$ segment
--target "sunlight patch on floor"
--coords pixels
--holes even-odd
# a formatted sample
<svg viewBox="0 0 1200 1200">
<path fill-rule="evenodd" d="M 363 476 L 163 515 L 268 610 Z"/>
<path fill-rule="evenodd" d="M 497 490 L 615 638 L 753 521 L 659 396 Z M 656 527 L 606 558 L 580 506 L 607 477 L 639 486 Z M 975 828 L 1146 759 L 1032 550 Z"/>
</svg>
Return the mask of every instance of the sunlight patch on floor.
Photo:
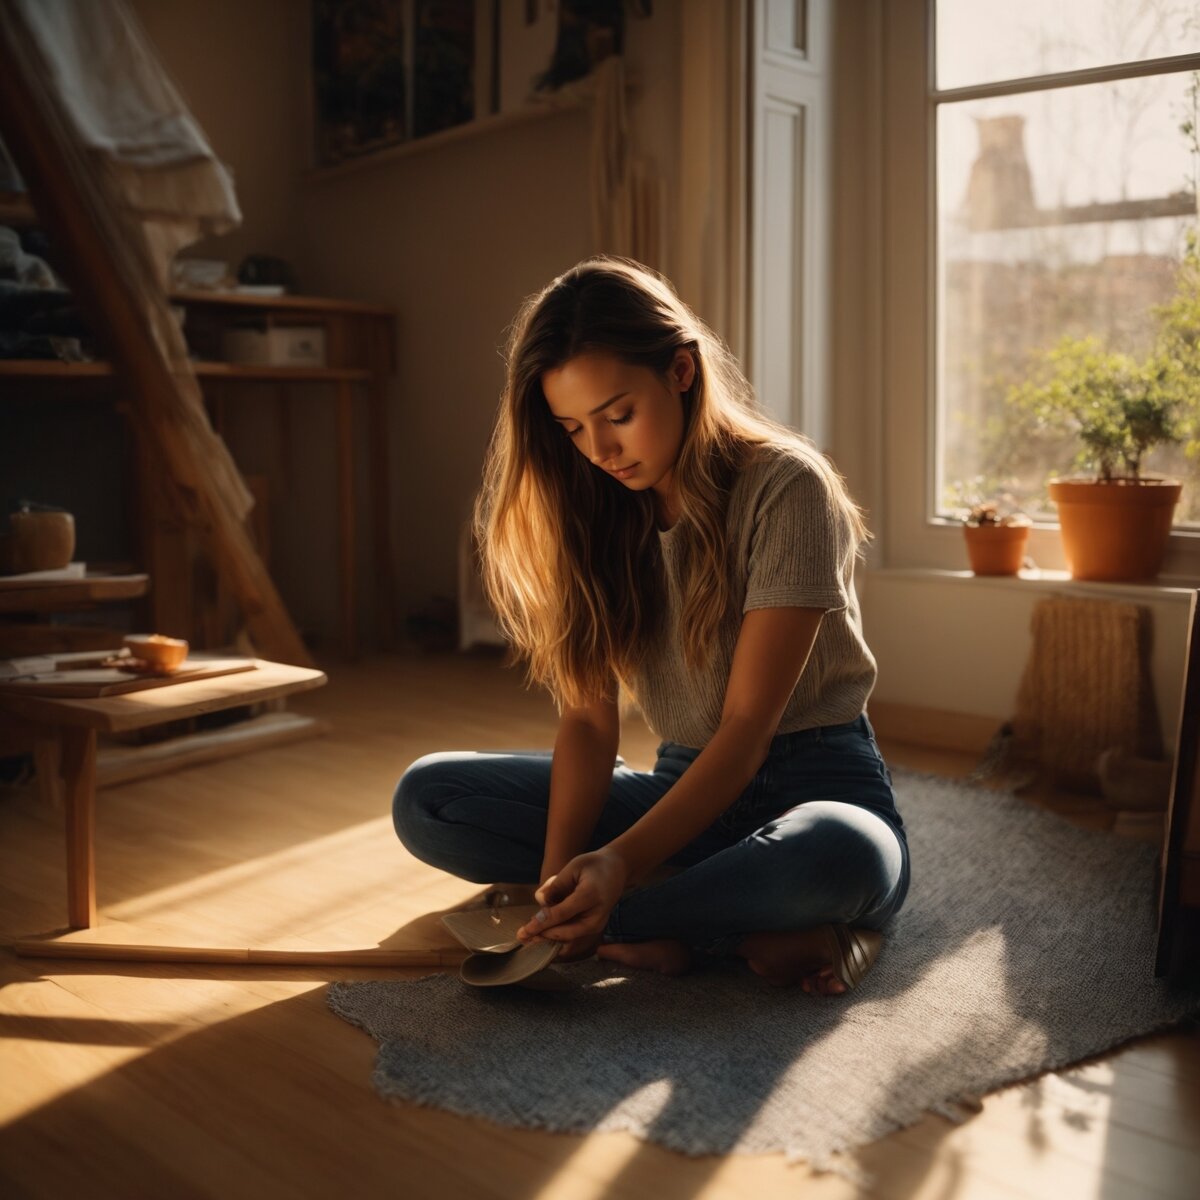
<svg viewBox="0 0 1200 1200">
<path fill-rule="evenodd" d="M 530 1200 L 603 1200 L 612 1194 L 615 1182 L 621 1177 L 629 1163 L 645 1151 L 646 1144 L 630 1136 L 625 1154 L 619 1153 L 611 1137 L 602 1134 L 580 1140 L 578 1151 L 560 1163 L 556 1174 Z M 654 1105 L 650 1120 L 657 1116 L 670 1100 L 673 1088 L 670 1080 L 663 1079 L 649 1082 L 629 1096 L 629 1100 L 640 1099 L 644 1094 Z"/>
<path fill-rule="evenodd" d="M 0 1124 L 8 1124 L 71 1090 L 82 1087 L 135 1059 L 153 1047 L 195 1031 L 195 1022 L 165 1019 L 160 1006 L 155 1006 L 153 1023 L 143 1025 L 135 1012 L 122 1021 L 112 1020 L 48 978 L 8 983 L 0 994 L 0 1023 L 4 1041 L 3 1101 L 0 1105 Z"/>
<path fill-rule="evenodd" d="M 198 912 L 218 917 L 243 933 L 247 944 L 262 943 L 280 937 L 302 938 L 312 930 L 344 918 L 350 923 L 353 915 L 376 907 L 397 919 L 413 919 L 430 908 L 420 902 L 422 873 L 428 872 L 432 891 L 445 879 L 411 858 L 397 843 L 388 817 L 374 819 L 265 855 L 213 870 L 105 907 L 104 917 L 132 925 L 175 917 L 186 922 L 188 914 Z M 462 883 L 464 898 L 479 890 L 473 885 Z"/>
</svg>

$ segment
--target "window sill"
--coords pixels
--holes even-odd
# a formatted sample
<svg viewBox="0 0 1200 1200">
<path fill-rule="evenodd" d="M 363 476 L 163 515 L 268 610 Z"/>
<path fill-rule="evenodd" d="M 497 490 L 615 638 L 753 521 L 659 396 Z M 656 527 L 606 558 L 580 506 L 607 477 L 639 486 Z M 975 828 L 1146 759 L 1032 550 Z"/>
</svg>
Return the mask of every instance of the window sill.
<svg viewBox="0 0 1200 1200">
<path fill-rule="evenodd" d="M 1023 570 L 1016 576 L 977 576 L 969 570 L 954 570 L 924 567 L 868 567 L 867 573 L 893 580 L 918 580 L 932 583 L 1004 589 L 1024 589 L 1112 598 L 1154 600 L 1187 604 L 1197 589 L 1185 580 L 1167 576 L 1148 582 L 1103 582 L 1073 580 L 1066 571 L 1038 568 Z"/>
<path fill-rule="evenodd" d="M 1021 572 L 1019 583 L 1032 582 L 1060 588 L 1065 585 L 1099 589 L 1105 595 L 1105 589 L 1132 589 L 1132 594 L 1143 595 L 1155 588 L 1192 590 L 1200 587 L 1200 530 L 1191 527 L 1174 529 L 1161 572 L 1156 581 L 1145 583 L 1095 584 L 1072 581 L 1067 571 L 1058 524 L 1037 521 L 1032 527 L 1026 551 L 1027 559 L 1036 565 L 1032 570 Z M 937 517 L 903 529 L 899 520 L 883 546 L 875 542 L 868 551 L 868 566 L 883 569 L 929 570 L 950 577 L 975 578 L 966 568 L 967 556 L 961 523 Z"/>
</svg>

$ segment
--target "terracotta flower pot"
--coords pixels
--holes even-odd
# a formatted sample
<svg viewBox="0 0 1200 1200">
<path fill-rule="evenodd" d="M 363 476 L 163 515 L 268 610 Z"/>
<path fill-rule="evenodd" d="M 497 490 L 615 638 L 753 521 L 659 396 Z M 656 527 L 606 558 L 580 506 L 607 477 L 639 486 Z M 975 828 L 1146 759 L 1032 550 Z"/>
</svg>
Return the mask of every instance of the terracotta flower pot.
<svg viewBox="0 0 1200 1200">
<path fill-rule="evenodd" d="M 977 575 L 1017 575 L 1023 563 L 1030 527 L 1028 523 L 1003 525 L 997 524 L 963 525 L 971 569 Z"/>
<path fill-rule="evenodd" d="M 1102 581 L 1133 581 L 1154 579 L 1159 572 L 1166 552 L 1175 508 L 1183 487 L 1178 481 L 1157 479 L 1103 481 L 1069 480 L 1051 482 L 1048 493 L 1058 509 L 1064 551 L 1071 576 L 1076 579 Z"/>
</svg>

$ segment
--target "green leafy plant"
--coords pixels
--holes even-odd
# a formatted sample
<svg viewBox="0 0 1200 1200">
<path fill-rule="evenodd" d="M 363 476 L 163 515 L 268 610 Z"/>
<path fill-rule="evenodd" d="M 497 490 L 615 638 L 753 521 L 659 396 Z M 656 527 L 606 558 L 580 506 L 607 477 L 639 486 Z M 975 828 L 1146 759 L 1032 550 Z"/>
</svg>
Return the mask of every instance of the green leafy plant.
<svg viewBox="0 0 1200 1200">
<path fill-rule="evenodd" d="M 1174 295 L 1170 301 L 1156 310 L 1163 321 L 1157 347 L 1164 371 L 1160 386 L 1163 395 L 1174 411 L 1176 439 L 1183 444 L 1186 455 L 1193 461 L 1200 459 L 1200 239 L 1194 230 L 1188 233 L 1187 251 L 1180 266 Z"/>
<path fill-rule="evenodd" d="M 1152 446 L 1181 440 L 1174 420 L 1179 401 L 1170 388 L 1165 362 L 1149 359 L 1140 362 L 1131 356 L 1106 350 L 1095 337 L 1065 337 L 1039 355 L 1032 376 L 1009 391 L 1008 401 L 1042 431 L 1074 433 L 1081 445 L 1073 466 L 1107 481 L 1118 478 L 1141 479 L 1141 463 Z"/>
<path fill-rule="evenodd" d="M 1153 310 L 1160 321 L 1153 348 L 1143 359 L 1109 350 L 1095 337 L 1064 337 L 1048 350 L 1035 354 L 1029 378 L 1009 388 L 1006 399 L 1011 411 L 1024 428 L 1035 435 L 1073 434 L 1080 444 L 1074 467 L 1094 474 L 1101 480 L 1140 479 L 1145 455 L 1159 444 L 1182 444 L 1189 459 L 1200 459 L 1200 238 L 1190 229 L 1171 300 Z"/>
</svg>

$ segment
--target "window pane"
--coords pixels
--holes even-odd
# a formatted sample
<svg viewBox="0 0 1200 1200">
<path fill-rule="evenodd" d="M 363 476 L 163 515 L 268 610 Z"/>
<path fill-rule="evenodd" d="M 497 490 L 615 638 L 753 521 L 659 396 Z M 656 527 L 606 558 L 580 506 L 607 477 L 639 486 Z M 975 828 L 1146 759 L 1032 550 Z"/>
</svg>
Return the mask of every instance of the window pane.
<svg viewBox="0 0 1200 1200">
<path fill-rule="evenodd" d="M 1200 77 L 1182 73 L 938 106 L 938 511 L 947 516 L 971 492 L 1010 492 L 1027 513 L 1054 514 L 1043 489 L 1049 474 L 1071 475 L 1080 445 L 1070 434 L 1055 435 L 1011 402 L 1011 388 L 1037 376 L 1037 352 L 1047 351 L 1063 337 L 1096 337 L 1107 350 L 1146 358 L 1159 338 L 1164 318 L 1153 310 L 1174 296 L 1188 232 L 1197 228 L 1195 137 L 1180 130 L 1200 102 Z M 1143 474 L 1171 474 L 1186 480 L 1176 523 L 1200 521 L 1200 489 L 1187 480 L 1191 469 L 1179 447 L 1157 447 L 1142 465 Z"/>
<path fill-rule="evenodd" d="M 944 89 L 1143 60 L 1200 51 L 1200 13 L 1194 0 L 990 0 L 938 0 L 936 7 L 936 87 Z"/>
</svg>

